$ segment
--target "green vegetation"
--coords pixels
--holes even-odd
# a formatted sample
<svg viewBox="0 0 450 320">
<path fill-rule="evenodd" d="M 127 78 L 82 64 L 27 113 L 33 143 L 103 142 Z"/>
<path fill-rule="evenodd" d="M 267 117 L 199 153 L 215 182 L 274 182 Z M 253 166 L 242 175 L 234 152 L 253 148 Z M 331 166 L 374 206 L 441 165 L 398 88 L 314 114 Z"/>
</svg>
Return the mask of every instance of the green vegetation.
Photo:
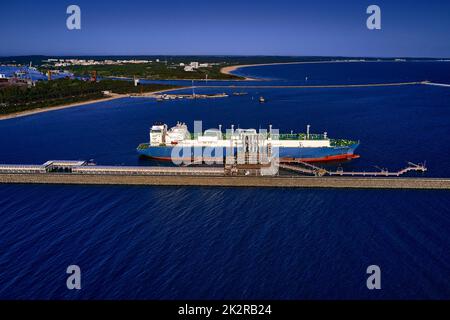
<svg viewBox="0 0 450 320">
<path fill-rule="evenodd" d="M 58 80 L 37 82 L 35 86 L 29 88 L 25 86 L 11 86 L 0 89 L 0 114 L 6 114 L 39 108 L 42 108 L 104 98 L 103 91 L 109 91 L 116 94 L 122 94 L 146 92 L 157 91 L 177 87 L 172 85 L 151 84 L 141 85 L 135 87 L 132 82 L 127 81 L 107 80 L 96 82 L 90 82 L 78 80 L 66 79 L 60 79 Z"/>
<path fill-rule="evenodd" d="M 168 80 L 183 79 L 205 79 L 207 75 L 208 79 L 238 80 L 243 78 L 240 77 L 221 73 L 220 69 L 226 65 L 215 65 L 199 68 L 192 71 L 184 71 L 184 67 L 177 64 L 168 64 L 161 62 L 151 62 L 153 63 L 137 64 L 107 65 L 92 65 L 86 66 L 78 65 L 62 68 L 72 73 L 76 76 L 89 76 L 92 72 L 96 71 L 98 76 L 103 78 L 112 77 L 124 77 L 131 78 L 135 77 L 143 79 L 161 80 L 170 79 Z M 41 68 L 41 71 L 45 73 L 47 69 Z"/>
</svg>

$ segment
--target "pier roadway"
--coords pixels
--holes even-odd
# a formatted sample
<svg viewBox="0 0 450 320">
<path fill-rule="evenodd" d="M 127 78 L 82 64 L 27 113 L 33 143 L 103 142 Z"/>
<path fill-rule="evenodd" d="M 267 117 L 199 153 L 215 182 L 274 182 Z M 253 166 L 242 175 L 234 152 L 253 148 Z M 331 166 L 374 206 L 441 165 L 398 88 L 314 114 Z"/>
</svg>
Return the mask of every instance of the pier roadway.
<svg viewBox="0 0 450 320">
<path fill-rule="evenodd" d="M 379 189 L 441 189 L 450 190 L 450 178 L 412 178 L 350 177 L 309 177 L 287 176 L 266 177 L 262 176 L 214 176 L 160 175 L 132 175 L 110 174 L 42 173 L 0 173 L 0 183 L 7 184 L 63 184 L 86 185 L 132 185 L 165 186 L 189 186 L 230 187 L 275 187 L 298 188 L 356 188 Z"/>
</svg>

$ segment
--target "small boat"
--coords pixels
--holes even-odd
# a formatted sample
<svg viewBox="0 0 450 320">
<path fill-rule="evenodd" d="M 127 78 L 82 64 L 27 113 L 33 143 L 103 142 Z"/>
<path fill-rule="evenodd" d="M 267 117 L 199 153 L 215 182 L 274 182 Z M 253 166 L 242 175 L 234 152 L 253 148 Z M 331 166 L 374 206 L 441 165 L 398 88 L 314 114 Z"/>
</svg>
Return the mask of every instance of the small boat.
<svg viewBox="0 0 450 320">
<path fill-rule="evenodd" d="M 262 96 L 259 97 L 259 102 L 262 103 L 266 102 L 265 98 Z"/>
</svg>

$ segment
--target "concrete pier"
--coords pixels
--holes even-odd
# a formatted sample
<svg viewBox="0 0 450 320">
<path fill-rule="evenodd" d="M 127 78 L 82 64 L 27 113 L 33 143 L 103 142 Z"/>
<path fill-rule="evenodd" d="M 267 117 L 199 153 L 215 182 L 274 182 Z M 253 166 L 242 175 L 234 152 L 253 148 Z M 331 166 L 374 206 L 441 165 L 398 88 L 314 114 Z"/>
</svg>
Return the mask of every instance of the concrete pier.
<svg viewBox="0 0 450 320">
<path fill-rule="evenodd" d="M 258 176 L 213 176 L 159 175 L 132 175 L 98 174 L 52 173 L 2 173 L 0 176 L 0 183 L 7 184 L 60 184 L 83 185 L 136 185 L 159 186 L 197 186 L 220 187 L 254 187 L 299 188 L 356 188 L 379 189 L 437 189 L 450 190 L 450 178 L 399 178 L 363 177 L 315 177 L 281 176 L 270 177 Z"/>
<path fill-rule="evenodd" d="M 376 175 L 372 177 L 364 176 L 360 177 L 350 176 L 334 176 L 325 170 L 310 164 L 302 163 L 304 167 L 295 166 L 295 171 L 301 169 L 303 173 L 313 173 L 318 170 L 322 173 L 314 176 L 286 175 L 276 175 L 266 176 L 259 172 L 261 165 L 256 165 L 256 169 L 252 169 L 254 165 L 237 165 L 235 170 L 227 170 L 227 166 L 223 167 L 210 167 L 206 166 L 194 167 L 130 166 L 99 166 L 85 161 L 51 160 L 41 165 L 29 165 L 7 164 L 0 165 L 0 184 L 67 184 L 90 185 L 126 185 L 183 186 L 234 187 L 319 188 L 359 188 L 382 189 L 445 189 L 450 190 L 450 178 L 398 178 L 399 173 L 406 172 L 412 170 L 426 171 L 425 167 L 410 163 L 410 167 L 390 175 L 385 171 L 381 172 L 381 176 Z M 280 169 L 287 166 L 280 164 Z M 324 176 L 325 172 L 331 175 Z M 341 175 L 344 172 L 337 172 Z"/>
</svg>

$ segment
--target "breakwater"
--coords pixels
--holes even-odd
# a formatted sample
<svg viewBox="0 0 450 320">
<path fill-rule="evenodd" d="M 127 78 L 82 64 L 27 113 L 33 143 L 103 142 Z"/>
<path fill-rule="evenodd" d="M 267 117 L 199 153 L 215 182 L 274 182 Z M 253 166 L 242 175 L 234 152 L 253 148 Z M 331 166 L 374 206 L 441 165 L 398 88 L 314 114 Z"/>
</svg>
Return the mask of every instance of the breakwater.
<svg viewBox="0 0 450 320">
<path fill-rule="evenodd" d="M 341 84 L 319 85 L 257 85 L 210 85 L 194 86 L 194 88 L 221 88 L 226 89 L 226 88 L 265 89 L 309 89 L 344 88 L 354 88 L 377 87 L 385 87 L 408 86 L 422 85 L 431 84 L 427 81 L 414 81 L 412 82 L 403 82 L 381 83 L 355 84 Z"/>
</svg>

